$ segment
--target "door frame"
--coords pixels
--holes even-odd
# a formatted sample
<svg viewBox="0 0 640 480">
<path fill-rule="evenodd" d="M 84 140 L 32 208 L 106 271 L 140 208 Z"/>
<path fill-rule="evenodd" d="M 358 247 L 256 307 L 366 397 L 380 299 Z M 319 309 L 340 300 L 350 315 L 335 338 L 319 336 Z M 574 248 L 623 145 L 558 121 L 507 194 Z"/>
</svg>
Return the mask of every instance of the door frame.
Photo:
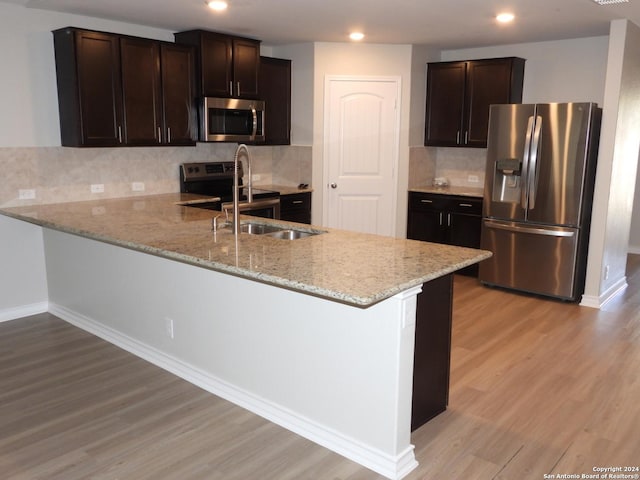
<svg viewBox="0 0 640 480">
<path fill-rule="evenodd" d="M 322 212 L 323 224 L 327 225 L 329 209 L 329 197 L 327 193 L 330 187 L 329 168 L 329 150 L 328 146 L 330 99 L 330 86 L 333 81 L 348 82 L 374 82 L 395 83 L 397 92 L 394 124 L 398 127 L 394 133 L 393 147 L 394 155 L 392 162 L 392 177 L 391 210 L 394 216 L 390 220 L 392 226 L 391 235 L 396 238 L 397 232 L 397 203 L 399 172 L 401 122 L 402 92 L 402 77 L 398 75 L 325 75 L 324 80 L 323 130 L 322 147 L 323 176 L 322 183 L 323 190 L 322 201 Z"/>
</svg>

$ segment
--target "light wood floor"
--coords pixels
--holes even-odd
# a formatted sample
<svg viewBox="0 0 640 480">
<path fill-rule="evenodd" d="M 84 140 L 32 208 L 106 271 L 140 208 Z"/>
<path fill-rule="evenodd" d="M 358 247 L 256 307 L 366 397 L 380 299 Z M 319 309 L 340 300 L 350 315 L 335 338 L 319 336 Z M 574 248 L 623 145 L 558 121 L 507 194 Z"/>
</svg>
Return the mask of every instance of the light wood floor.
<svg viewBox="0 0 640 480">
<path fill-rule="evenodd" d="M 516 480 L 543 479 L 545 473 L 566 474 L 592 473 L 594 466 L 640 466 L 640 256 L 630 256 L 628 290 L 602 311 L 482 287 L 473 279 L 457 276 L 455 284 L 451 392 L 449 409 L 412 434 L 420 467 L 409 475 L 407 480 L 492 479 Z M 0 324 L 0 479 L 87 479 L 338 480 L 378 480 L 382 477 L 177 378 L 46 313 Z"/>
</svg>

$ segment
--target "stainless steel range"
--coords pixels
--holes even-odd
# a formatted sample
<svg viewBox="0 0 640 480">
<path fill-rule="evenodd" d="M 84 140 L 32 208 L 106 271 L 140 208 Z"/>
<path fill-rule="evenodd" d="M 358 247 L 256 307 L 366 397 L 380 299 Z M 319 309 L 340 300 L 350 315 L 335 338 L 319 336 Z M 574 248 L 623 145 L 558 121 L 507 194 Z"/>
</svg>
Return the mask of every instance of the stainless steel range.
<svg viewBox="0 0 640 480">
<path fill-rule="evenodd" d="M 180 193 L 189 193 L 220 198 L 220 201 L 215 201 L 191 204 L 188 206 L 216 210 L 232 210 L 233 196 L 234 161 L 222 162 L 185 163 L 180 166 Z M 240 199 L 239 208 L 243 214 L 276 219 L 280 219 L 280 192 L 252 187 L 253 202 L 247 202 L 247 191 L 249 187 L 242 184 L 242 167 L 240 163 L 239 168 Z"/>
</svg>

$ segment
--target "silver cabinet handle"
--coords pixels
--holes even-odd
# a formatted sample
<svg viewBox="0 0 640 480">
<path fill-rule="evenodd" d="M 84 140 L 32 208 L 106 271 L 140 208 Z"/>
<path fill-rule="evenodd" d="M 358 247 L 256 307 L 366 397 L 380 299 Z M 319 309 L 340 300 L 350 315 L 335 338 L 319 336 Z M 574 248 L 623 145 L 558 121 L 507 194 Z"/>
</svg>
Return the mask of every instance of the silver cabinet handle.
<svg viewBox="0 0 640 480">
<path fill-rule="evenodd" d="M 439 212 L 439 225 L 443 225 L 443 212 Z"/>
<path fill-rule="evenodd" d="M 120 126 L 118 126 L 118 141 L 119 143 L 123 143 L 122 136 L 122 127 Z"/>
<path fill-rule="evenodd" d="M 459 206 L 462 207 L 473 207 L 473 205 L 472 204 L 464 203 L 460 203 Z"/>
<path fill-rule="evenodd" d="M 157 128 L 158 143 L 161 143 L 162 141 L 161 128 L 159 125 Z"/>
<path fill-rule="evenodd" d="M 457 131 L 456 140 L 456 144 L 460 144 L 460 131 Z"/>
<path fill-rule="evenodd" d="M 447 226 L 450 227 L 451 227 L 451 214 L 448 213 L 447 216 Z"/>
<path fill-rule="evenodd" d="M 236 82 L 237 86 L 237 96 L 240 97 L 240 82 L 238 82 L 240 81 Z"/>
<path fill-rule="evenodd" d="M 336 189 L 337 188 L 337 184 L 335 183 L 331 183 L 330 186 L 332 189 Z"/>
<path fill-rule="evenodd" d="M 425 199 L 421 199 L 421 201 L 420 199 L 421 203 L 433 203 L 433 200 Z"/>
<path fill-rule="evenodd" d="M 167 143 L 171 143 L 171 130 L 169 126 L 167 129 Z"/>
<path fill-rule="evenodd" d="M 465 145 L 468 144 L 468 131 L 465 131 L 464 138 L 464 143 Z"/>
<path fill-rule="evenodd" d="M 232 96 L 233 96 L 233 83 L 231 80 L 229 83 L 229 95 Z"/>
<path fill-rule="evenodd" d="M 292 204 L 301 204 L 304 202 L 301 200 L 295 200 L 297 201 L 293 201 Z"/>
</svg>

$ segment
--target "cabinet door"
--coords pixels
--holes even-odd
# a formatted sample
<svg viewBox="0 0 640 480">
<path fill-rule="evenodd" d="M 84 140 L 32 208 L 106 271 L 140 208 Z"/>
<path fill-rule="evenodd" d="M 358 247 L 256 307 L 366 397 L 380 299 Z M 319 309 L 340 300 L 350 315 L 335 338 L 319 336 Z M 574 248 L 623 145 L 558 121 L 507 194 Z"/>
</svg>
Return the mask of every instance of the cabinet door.
<svg viewBox="0 0 640 480">
<path fill-rule="evenodd" d="M 163 122 L 163 142 L 174 145 L 194 145 L 196 136 L 196 122 L 194 64 L 194 57 L 192 48 L 162 43 L 160 49 L 161 53 L 162 95 L 164 117 Z"/>
<path fill-rule="evenodd" d="M 283 195 L 281 196 L 280 213 L 281 220 L 310 224 L 311 222 L 311 192 L 304 192 L 302 193 Z"/>
<path fill-rule="evenodd" d="M 447 62 L 445 63 L 429 63 L 427 71 L 427 96 L 425 138 L 425 145 L 436 146 L 444 146 L 457 145 L 461 140 L 462 132 L 463 110 L 465 93 L 465 82 L 466 62 Z"/>
<path fill-rule="evenodd" d="M 233 92 L 232 96 L 243 98 L 258 98 L 259 86 L 258 82 L 260 59 L 260 46 L 258 41 L 236 38 L 233 41 Z"/>
<path fill-rule="evenodd" d="M 448 241 L 451 245 L 474 248 L 480 248 L 480 238 L 482 217 L 478 215 L 473 215 L 451 212 L 447 212 L 448 237 Z"/>
<path fill-rule="evenodd" d="M 212 97 L 228 97 L 232 96 L 233 77 L 233 51 L 232 40 L 229 36 L 208 32 L 202 32 L 200 38 L 201 58 L 200 62 L 201 66 L 201 73 L 202 95 Z"/>
<path fill-rule="evenodd" d="M 259 84 L 259 94 L 261 99 L 265 101 L 265 145 L 290 145 L 291 119 L 291 61 L 287 60 L 267 57 L 260 57 Z"/>
<path fill-rule="evenodd" d="M 489 108 L 490 104 L 503 104 L 521 101 L 521 88 L 519 98 L 512 98 L 512 79 L 513 59 L 509 58 L 500 59 L 473 61 L 468 62 L 466 93 L 466 109 L 467 114 L 465 118 L 464 131 L 465 145 L 472 147 L 486 147 L 488 126 Z"/>
<path fill-rule="evenodd" d="M 407 233 L 407 238 L 424 241 L 439 243 L 443 243 L 445 239 L 443 233 L 442 223 L 444 214 L 442 211 L 414 211 L 409 213 Z"/>
<path fill-rule="evenodd" d="M 447 212 L 447 243 L 452 245 L 473 248 L 480 248 L 482 218 L 481 214 L 482 210 L 482 199 L 469 199 L 452 197 L 451 202 L 450 211 Z M 457 272 L 465 275 L 478 276 L 478 264 L 474 264 Z"/>
<path fill-rule="evenodd" d="M 442 200 L 437 196 L 415 192 L 409 192 L 409 202 L 407 232 L 407 238 L 411 239 L 441 243 L 446 241 L 444 226 L 444 217 L 445 213 L 441 207 Z"/>
<path fill-rule="evenodd" d="M 95 32 L 67 29 L 54 32 L 57 77 L 61 132 L 61 142 L 63 146 L 115 146 L 121 143 L 120 127 L 122 123 L 122 103 L 121 99 L 119 45 L 117 36 Z"/>
<path fill-rule="evenodd" d="M 124 125 L 123 129 L 124 141 L 127 145 L 156 145 L 162 142 L 162 111 L 159 43 L 151 40 L 128 38 L 121 38 L 121 59 L 124 114 Z"/>
<path fill-rule="evenodd" d="M 453 275 L 447 275 L 423 284 L 422 292 L 417 295 L 412 402 L 411 423 L 411 431 L 415 430 L 432 418 L 447 409 L 449 395 L 452 317 Z"/>
</svg>

